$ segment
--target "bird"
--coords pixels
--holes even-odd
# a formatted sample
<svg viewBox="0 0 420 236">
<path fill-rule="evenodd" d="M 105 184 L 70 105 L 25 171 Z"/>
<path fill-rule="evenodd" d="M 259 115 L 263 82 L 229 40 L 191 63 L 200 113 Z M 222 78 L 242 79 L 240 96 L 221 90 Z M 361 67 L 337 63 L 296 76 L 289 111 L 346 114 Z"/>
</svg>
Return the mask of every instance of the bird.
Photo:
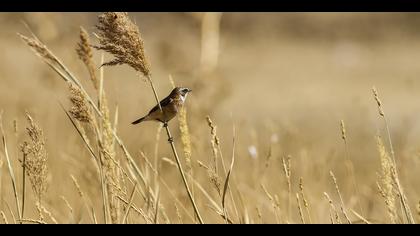
<svg viewBox="0 0 420 236">
<path fill-rule="evenodd" d="M 154 106 L 147 115 L 139 119 L 136 120 L 131 124 L 135 125 L 145 121 L 155 121 L 162 122 L 165 126 L 172 119 L 175 117 L 184 104 L 188 94 L 193 90 L 185 87 L 175 87 L 169 95 L 161 101 L 160 100 L 160 105 L 162 109 L 161 112 L 159 105 Z"/>
</svg>

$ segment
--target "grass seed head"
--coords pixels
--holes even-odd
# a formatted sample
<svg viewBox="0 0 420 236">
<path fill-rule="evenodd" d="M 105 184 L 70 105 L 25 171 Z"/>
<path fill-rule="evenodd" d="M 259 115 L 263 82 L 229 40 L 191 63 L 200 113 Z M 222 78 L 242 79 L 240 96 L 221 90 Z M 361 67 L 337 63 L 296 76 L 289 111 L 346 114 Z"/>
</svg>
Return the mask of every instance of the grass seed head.
<svg viewBox="0 0 420 236">
<path fill-rule="evenodd" d="M 98 17 L 99 23 L 95 26 L 99 31 L 98 33 L 99 45 L 94 47 L 96 48 L 111 53 L 116 58 L 103 64 L 103 66 L 111 66 L 125 64 L 130 66 L 137 71 L 143 73 L 146 77 L 150 77 L 151 75 L 150 65 L 145 55 L 144 47 L 144 43 L 138 28 L 136 24 L 130 20 L 127 13 L 121 12 L 107 12 L 102 14 Z"/>
<path fill-rule="evenodd" d="M 99 86 L 99 82 L 96 75 L 96 71 L 95 69 L 96 67 L 93 61 L 93 55 L 92 48 L 90 42 L 89 35 L 84 28 L 80 27 L 80 41 L 77 46 L 76 51 L 79 57 L 83 62 L 87 68 L 92 82 L 96 90 Z"/>
<path fill-rule="evenodd" d="M 24 164 L 33 189 L 37 196 L 39 201 L 45 193 L 47 189 L 47 176 L 48 172 L 47 163 L 48 158 L 45 146 L 45 139 L 42 130 L 36 125 L 31 116 L 28 114 L 26 114 L 29 125 L 26 129 L 30 140 L 29 142 L 23 142 L 21 146 L 21 151 L 25 158 L 25 162 Z"/>
<path fill-rule="evenodd" d="M 77 120 L 81 122 L 89 123 L 93 121 L 93 116 L 88 104 L 88 102 L 85 96 L 79 88 L 69 83 L 70 96 L 70 100 L 72 104 L 70 111 L 70 114 Z"/>
</svg>

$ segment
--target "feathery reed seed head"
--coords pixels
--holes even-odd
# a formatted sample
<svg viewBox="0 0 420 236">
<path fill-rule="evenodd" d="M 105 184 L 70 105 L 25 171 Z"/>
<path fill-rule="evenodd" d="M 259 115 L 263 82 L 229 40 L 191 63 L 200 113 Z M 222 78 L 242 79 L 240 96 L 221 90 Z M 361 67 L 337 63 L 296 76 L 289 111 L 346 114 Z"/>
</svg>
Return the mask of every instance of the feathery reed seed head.
<svg viewBox="0 0 420 236">
<path fill-rule="evenodd" d="M 47 189 L 47 176 L 48 172 L 47 163 L 48 158 L 45 146 L 45 139 L 42 130 L 34 122 L 32 118 L 29 114 L 26 114 L 29 125 L 26 129 L 30 140 L 29 142 L 24 141 L 21 147 L 21 151 L 25 158 L 25 162 L 24 164 L 33 189 L 37 196 L 39 201 L 40 201 L 43 195 Z"/>
<path fill-rule="evenodd" d="M 55 61 L 55 58 L 47 48 L 45 45 L 40 42 L 35 38 L 30 38 L 25 36 L 18 33 L 18 34 L 23 41 L 39 56 L 48 60 Z"/>
<path fill-rule="evenodd" d="M 382 104 L 377 91 L 375 87 L 373 87 L 372 90 L 375 100 L 377 103 L 379 114 L 380 116 L 384 116 L 384 112 L 382 106 Z"/>
<path fill-rule="evenodd" d="M 96 90 L 99 86 L 99 80 L 97 79 L 95 67 L 96 67 L 93 61 L 93 55 L 92 48 L 90 42 L 89 35 L 83 27 L 80 27 L 80 41 L 77 45 L 76 51 L 79 57 L 83 62 L 87 68 L 92 82 Z"/>
<path fill-rule="evenodd" d="M 98 49 L 106 51 L 114 55 L 115 59 L 105 63 L 101 66 L 111 66 L 125 64 L 130 66 L 137 71 L 143 73 L 146 77 L 150 77 L 151 75 L 150 65 L 145 55 L 144 44 L 137 25 L 129 19 L 128 14 L 123 12 L 108 12 L 101 14 L 98 18 L 99 22 L 96 27 L 99 31 L 98 36 L 100 46 L 93 46 Z"/>
<path fill-rule="evenodd" d="M 381 137 L 377 136 L 376 138 L 377 142 L 377 146 L 380 156 L 382 172 L 380 179 L 383 186 L 379 185 L 381 193 L 384 198 L 386 206 L 387 206 L 388 212 L 390 218 L 393 223 L 397 223 L 398 219 L 398 216 L 396 208 L 396 190 L 395 190 L 393 173 L 394 166 L 390 156 L 386 150 L 381 138 Z"/>
<path fill-rule="evenodd" d="M 89 123 L 93 121 L 93 116 L 88 104 L 88 102 L 84 94 L 78 87 L 73 85 L 69 83 L 70 96 L 70 100 L 72 104 L 70 111 L 69 111 L 72 116 L 77 120 L 81 122 L 84 122 Z"/>
<path fill-rule="evenodd" d="M 183 145 L 183 149 L 185 156 L 186 164 L 188 171 L 192 168 L 191 159 L 191 149 L 192 151 L 191 144 L 191 140 L 188 127 L 187 120 L 187 112 L 185 107 L 182 107 L 179 114 L 179 127 L 181 135 L 181 141 Z"/>
</svg>

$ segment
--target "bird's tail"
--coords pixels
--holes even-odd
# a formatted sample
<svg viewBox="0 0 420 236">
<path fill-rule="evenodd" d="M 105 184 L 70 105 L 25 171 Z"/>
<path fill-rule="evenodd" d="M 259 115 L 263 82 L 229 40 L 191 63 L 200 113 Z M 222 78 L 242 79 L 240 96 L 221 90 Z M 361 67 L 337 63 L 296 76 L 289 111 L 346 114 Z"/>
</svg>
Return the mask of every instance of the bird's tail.
<svg viewBox="0 0 420 236">
<path fill-rule="evenodd" d="M 132 125 L 138 124 L 146 120 L 147 116 L 143 117 L 131 123 L 134 124 Z"/>
</svg>

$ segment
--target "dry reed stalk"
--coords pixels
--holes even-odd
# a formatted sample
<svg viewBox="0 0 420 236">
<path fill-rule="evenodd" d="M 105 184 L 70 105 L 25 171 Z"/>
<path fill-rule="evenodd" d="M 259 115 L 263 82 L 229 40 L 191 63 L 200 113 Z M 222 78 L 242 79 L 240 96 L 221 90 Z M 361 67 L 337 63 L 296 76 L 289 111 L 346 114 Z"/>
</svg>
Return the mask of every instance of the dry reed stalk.
<svg viewBox="0 0 420 236">
<path fill-rule="evenodd" d="M 299 180 L 299 187 L 301 198 L 302 196 L 303 206 L 305 207 L 306 213 L 308 216 L 309 220 L 309 224 L 312 224 L 312 219 L 311 214 L 309 210 L 310 204 L 309 206 L 309 202 L 306 197 L 305 194 L 303 187 L 303 180 L 302 176 Z"/>
<path fill-rule="evenodd" d="M 3 116 L 3 111 L 0 111 L 0 128 L 2 135 L 2 139 L 4 152 L 6 159 L 8 167 L 9 174 L 12 182 L 14 196 L 16 205 L 16 209 L 18 214 L 19 220 L 22 219 L 18 196 L 17 189 L 16 181 L 14 173 L 11 162 L 9 156 L 7 147 L 7 143 L 6 138 L 3 127 L 3 121 L 2 114 Z M 12 212 L 10 208 L 10 212 L 12 213 L 13 219 L 14 217 L 13 212 Z"/>
<path fill-rule="evenodd" d="M 355 211 L 351 209 L 350 210 L 351 212 L 363 222 L 366 224 L 371 224 L 371 222 L 370 222 L 361 215 Z"/>
<path fill-rule="evenodd" d="M 140 215 L 145 216 L 143 211 L 139 208 L 133 203 L 132 203 L 130 207 L 131 208 L 137 213 Z M 119 196 L 117 196 L 117 200 L 118 199 L 128 207 L 129 203 L 129 201 L 125 200 L 123 197 Z"/>
<path fill-rule="evenodd" d="M 387 205 L 388 214 L 392 223 L 398 223 L 398 215 L 396 205 L 396 192 L 392 175 L 393 167 L 393 163 L 390 156 L 386 150 L 381 138 L 378 136 L 376 136 L 377 146 L 380 156 L 382 173 L 381 178 L 382 185 L 383 186 L 379 185 L 381 194 L 385 201 L 386 207 Z"/>
<path fill-rule="evenodd" d="M 55 218 L 50 211 L 47 210 L 44 206 L 40 205 L 40 209 L 49 217 L 54 224 L 58 224 L 57 220 Z"/>
<path fill-rule="evenodd" d="M 95 105 L 92 99 L 88 96 L 88 93 L 84 90 L 82 85 L 76 78 L 52 52 L 33 34 L 32 38 L 27 37 L 18 33 L 18 35 L 30 48 L 37 56 L 49 66 L 57 73 L 58 73 L 63 80 L 67 82 L 73 83 L 78 86 L 87 97 L 89 102 L 98 114 L 100 114 L 99 109 Z"/>
<path fill-rule="evenodd" d="M 114 125 L 114 130 L 113 130 L 110 119 L 109 110 L 106 99 L 105 92 L 103 89 L 103 71 L 101 68 L 99 83 L 95 73 L 95 66 L 92 57 L 92 49 L 89 42 L 90 41 L 87 32 L 81 29 L 80 38 L 81 39 L 76 50 L 79 57 L 84 63 L 88 69 L 93 84 L 98 93 L 99 100 L 98 105 L 102 115 L 99 123 L 100 123 L 99 129 L 96 133 L 101 136 L 98 140 L 100 151 L 101 163 L 104 170 L 105 181 L 109 197 L 108 202 L 111 215 L 111 219 L 113 223 L 119 222 L 120 213 L 118 203 L 115 198 L 116 193 L 121 187 L 119 179 L 119 171 L 114 164 L 119 162 L 116 160 L 113 133 L 116 132 L 116 125 Z M 117 122 L 118 113 L 116 111 L 115 116 L 115 122 Z M 85 107 L 87 107 L 85 103 Z"/>
<path fill-rule="evenodd" d="M 261 185 L 260 185 L 266 195 L 272 204 L 273 209 L 275 216 L 275 218 L 278 225 L 280 223 L 279 218 L 277 211 L 277 210 L 279 207 L 278 201 L 276 201 L 274 197 L 269 193 L 265 186 L 261 183 Z"/>
<path fill-rule="evenodd" d="M 90 209 L 91 207 L 89 206 L 87 198 L 83 192 L 76 178 L 72 175 L 70 175 L 72 182 L 76 189 L 80 198 L 83 200 L 84 206 L 85 207 L 87 212 L 90 213 L 91 210 Z M 93 215 L 94 215 L 94 213 L 91 217 L 92 222 L 95 222 Z"/>
<path fill-rule="evenodd" d="M 287 160 L 286 162 L 284 158 L 282 158 L 283 169 L 286 179 L 288 187 L 288 215 L 290 221 L 291 215 L 292 202 L 292 198 L 291 179 L 291 156 L 289 155 L 287 156 Z"/>
<path fill-rule="evenodd" d="M 380 99 L 377 91 L 375 87 L 372 88 L 373 95 L 378 107 L 378 111 L 380 116 L 384 118 L 386 129 L 388 135 L 388 139 L 390 147 L 392 158 L 392 162 L 393 160 L 395 167 L 396 165 L 395 156 L 392 143 L 391 137 L 390 135 L 388 123 L 383 109 L 382 103 Z"/>
<path fill-rule="evenodd" d="M 22 220 L 18 220 L 22 223 L 26 222 L 29 223 L 43 224 L 47 224 L 48 223 L 42 220 L 28 219 L 20 219 Z"/>
<path fill-rule="evenodd" d="M 333 213 L 336 221 L 335 222 L 339 224 L 341 224 L 341 222 L 340 218 L 338 214 L 338 212 L 332 200 L 326 192 L 324 192 L 324 195 L 328 202 L 330 206 L 331 220 L 334 225 L 334 217 L 333 219 L 332 215 Z"/>
<path fill-rule="evenodd" d="M 402 208 L 407 220 L 410 224 L 414 224 L 415 222 L 409 206 L 407 202 L 407 199 L 402 187 L 400 183 L 398 172 L 398 168 L 397 168 L 395 155 L 392 143 L 392 141 L 387 118 L 383 109 L 382 103 L 380 99 L 377 91 L 375 87 L 373 87 L 372 90 L 374 97 L 375 100 L 377 104 L 379 112 L 379 114 L 383 119 L 388 137 L 389 144 L 392 158 L 393 173 L 393 177 L 396 184 L 400 202 L 401 202 Z"/>
<path fill-rule="evenodd" d="M 190 219 L 194 220 L 194 218 L 193 216 L 189 214 L 189 212 L 184 206 L 180 200 L 176 196 L 171 189 L 172 189 L 160 175 L 158 175 L 158 171 L 156 170 L 148 159 L 147 156 L 142 153 L 142 156 L 146 163 L 149 168 L 157 175 L 160 182 L 164 186 L 171 196 L 171 198 L 175 200 L 183 209 L 186 214 L 190 217 Z M 177 167 L 176 163 L 169 159 L 164 157 L 163 159 L 162 157 L 162 161 L 164 161 L 175 167 Z"/>
<path fill-rule="evenodd" d="M 305 207 L 306 211 L 309 221 L 310 224 L 312 224 L 312 219 L 309 208 L 310 208 L 310 205 L 305 195 L 304 191 L 303 178 L 301 177 L 299 182 L 299 186 L 300 192 L 304 207 Z"/>
<path fill-rule="evenodd" d="M 162 111 L 156 89 L 151 78 L 150 65 L 144 53 L 144 44 L 138 28 L 129 18 L 127 13 L 109 12 L 99 15 L 99 22 L 96 28 L 99 30 L 98 37 L 100 46 L 95 46 L 97 49 L 106 51 L 114 55 L 115 59 L 101 65 L 106 66 L 111 66 L 124 64 L 128 65 L 145 76 L 148 80 L 160 110 Z M 200 223 L 204 223 L 199 212 L 186 179 L 185 174 L 180 161 L 167 123 L 164 125 L 172 151 L 176 160 L 181 176 L 189 198 Z"/>
<path fill-rule="evenodd" d="M 16 218 L 11 208 L 7 202 L 4 202 L 13 220 L 14 224 L 18 223 L 17 222 Z"/>
<path fill-rule="evenodd" d="M 233 135 L 232 154 L 232 158 L 230 167 L 228 172 L 226 175 L 226 177 L 223 190 L 222 201 L 222 205 L 224 212 L 225 218 L 227 223 L 228 216 L 227 211 L 225 204 L 225 198 L 226 194 L 229 184 L 230 177 L 233 170 L 234 163 L 235 159 L 235 151 L 236 143 L 235 141 L 236 137 L 236 133 L 235 126 L 233 126 Z"/>
<path fill-rule="evenodd" d="M 361 197 L 359 189 L 357 184 L 356 177 L 354 170 L 354 166 L 350 158 L 350 156 L 348 148 L 346 131 L 345 124 L 343 120 L 340 121 L 341 133 L 345 148 L 346 164 L 346 169 L 348 173 L 348 175 L 352 176 L 353 188 L 356 193 L 358 197 L 357 203 L 360 211 L 362 214 L 363 212 L 360 201 L 360 197 Z"/>
<path fill-rule="evenodd" d="M 24 217 L 25 204 L 26 188 L 26 168 L 25 164 L 26 160 L 26 155 L 23 155 L 22 160 L 22 198 L 21 215 L 23 219 Z M 16 142 L 18 141 L 18 124 L 16 119 L 13 120 L 13 125 Z M 16 153 L 20 152 L 19 151 L 19 147 L 17 145 L 17 149 Z M 2 165 L 2 164 L 0 159 L 0 170 Z M 1 175 L 0 177 L 0 182 L 1 180 Z"/>
<path fill-rule="evenodd" d="M 101 14 L 98 18 L 99 23 L 96 26 L 99 31 L 98 36 L 100 46 L 93 46 L 99 50 L 103 50 L 115 56 L 115 59 L 101 65 L 105 66 L 111 66 L 125 64 L 130 66 L 137 71 L 147 76 L 151 75 L 150 65 L 145 55 L 144 47 L 144 43 L 138 28 L 136 24 L 129 19 L 128 13 L 118 12 L 109 12 Z"/>
<path fill-rule="evenodd" d="M 73 209 L 68 201 L 64 196 L 60 196 L 60 197 L 64 202 L 67 208 L 68 209 L 72 219 L 73 222 L 74 220 L 74 216 Z"/>
<path fill-rule="evenodd" d="M 28 113 L 26 115 L 29 125 L 26 129 L 30 140 L 29 142 L 26 141 L 22 143 L 21 147 L 21 151 L 25 157 L 26 156 L 24 165 L 27 171 L 26 172 L 29 178 L 32 188 L 36 194 L 39 205 L 42 206 L 42 196 L 46 193 L 47 189 L 47 181 L 48 169 L 47 165 L 48 157 L 45 146 L 45 140 L 43 132 Z"/>
<path fill-rule="evenodd" d="M 176 163 L 170 159 L 165 157 L 163 157 L 162 160 L 162 162 L 165 162 L 172 166 L 177 167 Z"/>
<path fill-rule="evenodd" d="M 0 213 L 2 220 L 4 224 L 8 224 L 8 223 L 5 213 L 2 211 L 0 211 Z"/>
<path fill-rule="evenodd" d="M 39 220 L 40 221 L 44 221 L 45 223 L 44 218 L 43 212 L 41 208 L 41 204 L 38 202 L 37 201 L 35 205 L 38 212 Z"/>
<path fill-rule="evenodd" d="M 60 196 L 61 200 L 63 200 L 63 201 L 65 204 L 71 215 L 73 215 L 73 206 L 72 208 L 70 204 L 64 196 Z"/>
<path fill-rule="evenodd" d="M 192 154 L 191 141 L 190 134 L 187 121 L 187 111 L 186 107 L 182 107 L 178 115 L 179 124 L 179 128 L 181 136 L 181 142 L 183 146 L 183 150 L 185 158 L 186 170 L 187 174 L 188 174 L 193 177 L 192 162 L 191 158 Z"/>
<path fill-rule="evenodd" d="M 218 169 L 217 156 L 219 155 L 221 162 L 224 174 L 227 178 L 227 172 L 226 167 L 222 153 L 220 145 L 220 140 L 216 133 L 217 127 L 213 122 L 209 116 L 206 117 L 207 123 L 210 129 L 211 139 L 211 143 L 213 155 L 213 163 L 214 167 L 212 168 L 207 167 L 206 170 L 207 169 L 211 181 L 218 191 L 218 192 L 220 196 L 220 177 L 218 174 Z M 240 220 L 239 214 L 237 208 L 235 200 L 234 202 L 233 194 L 231 188 L 230 183 L 228 183 L 228 186 L 230 198 L 233 204 L 233 208 L 238 219 Z M 235 127 L 233 127 L 233 136 L 237 135 L 236 134 L 235 131 Z M 235 183 L 233 176 L 232 177 L 232 182 Z M 234 150 L 232 152 L 234 155 Z M 232 139 L 235 140 L 235 138 Z M 234 149 L 234 144 L 233 147 Z"/>
<path fill-rule="evenodd" d="M 69 111 L 73 118 L 83 123 L 87 123 L 89 124 L 93 122 L 95 120 L 90 108 L 88 105 L 87 99 L 85 95 L 80 89 L 79 87 L 72 85 L 74 84 L 69 83 L 69 88 L 70 94 L 69 98 L 72 105 L 70 111 Z"/>
<path fill-rule="evenodd" d="M 216 132 L 217 128 L 213 123 L 209 116 L 207 116 L 206 119 L 211 131 L 211 142 L 213 157 L 213 166 L 215 174 L 217 175 L 218 171 L 217 157 L 218 153 L 218 149 L 217 147 L 219 146 L 220 142 Z"/>
<path fill-rule="evenodd" d="M 22 202 L 21 213 L 22 219 L 24 216 L 25 203 L 26 187 L 26 158 L 27 154 L 24 153 L 23 155 L 22 162 Z"/>
<path fill-rule="evenodd" d="M 86 67 L 89 73 L 91 80 L 92 84 L 97 91 L 99 87 L 99 82 L 97 78 L 96 71 L 96 67 L 94 62 L 93 61 L 93 54 L 91 45 L 89 35 L 86 30 L 82 27 L 80 27 L 80 41 L 77 46 L 76 50 L 80 60 L 82 60 Z"/>
<path fill-rule="evenodd" d="M 208 174 L 210 181 L 210 182 L 216 191 L 220 198 L 221 196 L 221 179 L 214 171 L 214 169 L 210 169 L 212 168 L 208 169 Z"/>
<path fill-rule="evenodd" d="M 154 220 L 154 224 L 158 224 L 158 216 L 159 210 L 160 196 L 160 192 L 158 187 L 157 186 L 156 192 L 155 196 L 156 194 L 157 198 L 155 207 Z"/>
<path fill-rule="evenodd" d="M 304 224 L 305 224 L 305 220 L 303 215 L 302 208 L 300 202 L 299 195 L 300 194 L 296 193 L 296 197 L 298 210 L 301 222 Z"/>
<path fill-rule="evenodd" d="M 102 205 L 103 207 L 103 213 L 105 225 L 107 223 L 107 219 L 109 214 L 108 208 L 108 204 L 105 187 L 105 183 L 101 161 L 96 155 L 91 146 L 89 141 L 87 137 L 84 133 L 84 129 L 75 123 L 70 114 L 66 110 L 62 104 L 60 104 L 63 110 L 67 117 L 71 122 L 74 128 L 75 128 L 79 135 L 81 137 L 91 156 L 95 161 L 99 173 L 99 177 L 101 184 L 101 191 L 103 203 Z M 95 119 L 93 119 L 92 126 L 97 127 L 97 125 Z M 97 130 L 96 127 L 95 130 Z"/>
<path fill-rule="evenodd" d="M 158 164 L 159 160 L 158 156 L 159 152 L 159 145 L 160 135 L 163 127 L 160 123 L 156 131 L 155 145 L 154 152 L 154 165 L 156 169 L 157 171 L 158 169 Z M 155 172 L 154 177 L 154 183 L 156 184 L 158 181 L 158 172 Z"/>
<path fill-rule="evenodd" d="M 100 109 L 103 115 L 101 119 L 101 131 L 100 133 L 102 137 L 98 140 L 99 144 L 102 162 L 104 170 L 104 174 L 105 178 L 106 188 L 108 192 L 109 209 L 111 214 L 111 219 L 113 223 L 119 223 L 120 214 L 118 202 L 116 201 L 115 197 L 121 189 L 120 182 L 118 174 L 118 160 L 116 160 L 116 155 L 114 146 L 114 142 L 113 131 L 109 116 L 109 111 L 106 100 L 105 94 L 103 91 L 102 96 L 102 100 Z"/>
<path fill-rule="evenodd" d="M 121 222 L 123 224 L 127 222 L 128 218 L 129 212 L 133 203 L 134 198 L 135 194 L 136 186 L 137 188 L 137 182 L 133 187 L 133 189 L 130 195 L 130 199 L 128 204 L 126 208 L 126 211 L 123 218 Z"/>
<path fill-rule="evenodd" d="M 225 215 L 223 214 L 223 210 L 221 206 L 218 205 L 218 204 L 210 195 L 200 183 L 194 179 L 193 178 L 193 183 L 194 183 L 198 190 L 200 190 L 207 199 L 211 204 L 211 209 L 213 210 L 220 216 L 224 219 L 225 219 Z M 233 221 L 229 218 L 227 218 L 227 220 L 229 223 L 233 223 Z"/>
<path fill-rule="evenodd" d="M 339 189 L 336 178 L 333 172 L 331 171 L 330 170 L 330 175 L 333 181 L 335 188 L 340 200 L 341 205 L 340 206 L 342 213 L 349 224 L 351 224 L 351 220 L 349 218 L 345 208 L 344 201 L 343 202 L 342 196 Z"/>
</svg>

